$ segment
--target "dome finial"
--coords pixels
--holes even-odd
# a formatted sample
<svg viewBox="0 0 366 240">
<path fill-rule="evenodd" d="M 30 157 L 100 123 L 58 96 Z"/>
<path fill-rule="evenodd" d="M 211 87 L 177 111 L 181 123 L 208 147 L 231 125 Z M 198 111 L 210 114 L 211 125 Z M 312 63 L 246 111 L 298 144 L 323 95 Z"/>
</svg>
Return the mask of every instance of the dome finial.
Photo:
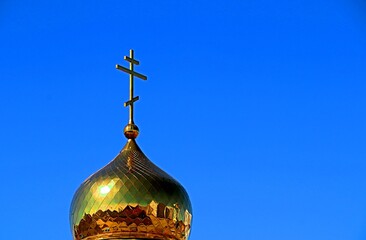
<svg viewBox="0 0 366 240">
<path fill-rule="evenodd" d="M 139 101 L 139 96 L 134 97 L 133 93 L 134 87 L 134 76 L 135 76 L 143 80 L 147 80 L 147 77 L 141 74 L 134 71 L 134 65 L 139 65 L 139 61 L 135 60 L 134 57 L 134 50 L 130 49 L 130 56 L 124 56 L 124 60 L 128 61 L 129 63 L 129 69 L 124 67 L 117 64 L 116 67 L 117 69 L 125 72 L 129 74 L 130 76 L 130 97 L 128 101 L 124 103 L 125 107 L 129 106 L 129 121 L 125 128 L 124 129 L 124 135 L 129 139 L 134 139 L 138 136 L 139 132 L 137 125 L 135 125 L 133 120 L 134 112 L 134 104 L 138 99 Z"/>
</svg>

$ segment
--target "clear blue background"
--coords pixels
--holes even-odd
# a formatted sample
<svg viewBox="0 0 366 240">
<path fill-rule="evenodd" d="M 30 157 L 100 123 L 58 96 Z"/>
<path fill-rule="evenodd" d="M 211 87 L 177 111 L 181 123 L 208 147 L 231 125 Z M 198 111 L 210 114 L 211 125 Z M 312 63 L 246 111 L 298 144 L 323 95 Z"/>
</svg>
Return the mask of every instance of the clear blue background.
<svg viewBox="0 0 366 240">
<path fill-rule="evenodd" d="M 148 81 L 136 81 L 136 94 L 141 98 L 136 104 L 136 122 L 142 131 L 137 141 L 149 158 L 181 182 L 189 192 L 194 210 L 194 223 L 190 240 L 215 239 L 274 240 L 366 240 L 366 96 L 366 3 L 361 0 L 278 0 L 232 0 L 88 1 L 2 0 L 0 4 L 0 208 L 0 239 L 71 240 L 68 216 L 72 196 L 83 180 L 110 161 L 119 151 L 126 141 L 121 133 L 129 115 L 122 103 L 128 99 L 128 75 L 114 69 L 116 63 L 126 66 L 122 58 L 132 47 L 141 63 L 136 69 L 149 77 Z"/>
</svg>

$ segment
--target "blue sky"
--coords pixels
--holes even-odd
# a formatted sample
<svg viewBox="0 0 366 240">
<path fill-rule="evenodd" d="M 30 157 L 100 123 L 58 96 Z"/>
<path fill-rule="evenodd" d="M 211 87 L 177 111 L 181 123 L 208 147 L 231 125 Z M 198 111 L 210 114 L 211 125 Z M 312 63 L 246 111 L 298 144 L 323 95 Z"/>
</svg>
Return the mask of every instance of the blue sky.
<svg viewBox="0 0 366 240">
<path fill-rule="evenodd" d="M 58 240 L 71 239 L 68 216 L 72 196 L 83 180 L 110 161 L 124 145 L 123 128 L 128 120 L 128 111 L 122 105 L 128 98 L 128 76 L 114 69 L 116 64 L 125 65 L 123 58 L 131 47 L 140 63 L 136 70 L 148 76 L 148 82 L 136 81 L 135 93 L 141 97 L 136 104 L 135 121 L 141 131 L 137 142 L 149 158 L 181 182 L 189 192 L 193 206 L 194 222 L 190 240 L 212 239 L 281 240 L 357 240 L 366 239 L 366 110 L 365 84 L 366 74 L 366 4 L 360 0 L 225 1 L 220 0 L 102 1 L 4 1 L 0 2 L 0 140 L 1 224 L 0 239 L 47 239 Z"/>
</svg>

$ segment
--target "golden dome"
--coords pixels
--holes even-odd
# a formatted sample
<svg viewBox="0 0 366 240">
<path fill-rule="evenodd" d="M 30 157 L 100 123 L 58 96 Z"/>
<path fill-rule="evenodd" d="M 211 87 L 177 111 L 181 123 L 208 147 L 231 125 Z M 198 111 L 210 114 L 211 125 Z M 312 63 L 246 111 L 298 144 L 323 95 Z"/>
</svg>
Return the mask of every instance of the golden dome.
<svg viewBox="0 0 366 240">
<path fill-rule="evenodd" d="M 118 155 L 113 160 L 100 170 L 93 174 L 83 182 L 76 192 L 72 201 L 70 212 L 70 222 L 74 240 L 141 239 L 188 239 L 190 233 L 192 217 L 192 207 L 187 192 L 179 183 L 149 160 L 141 150 L 135 140 L 139 130 L 133 122 L 133 115 L 130 111 L 130 121 L 125 130 L 125 135 L 128 139 L 127 143 Z M 133 58 L 133 51 L 131 50 L 130 58 L 136 62 Z M 130 96 L 130 102 L 133 97 L 133 92 Z"/>
</svg>

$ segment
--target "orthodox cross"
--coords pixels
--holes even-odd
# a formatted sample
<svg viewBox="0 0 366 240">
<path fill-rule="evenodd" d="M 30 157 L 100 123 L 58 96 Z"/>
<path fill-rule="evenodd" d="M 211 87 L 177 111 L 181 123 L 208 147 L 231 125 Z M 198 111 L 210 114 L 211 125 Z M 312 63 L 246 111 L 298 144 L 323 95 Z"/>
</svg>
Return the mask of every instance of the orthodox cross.
<svg viewBox="0 0 366 240">
<path fill-rule="evenodd" d="M 128 61 L 129 63 L 129 69 L 124 67 L 117 64 L 116 67 L 117 69 L 122 71 L 128 73 L 130 77 L 130 93 L 129 100 L 123 104 L 125 107 L 129 106 L 129 122 L 130 124 L 134 124 L 133 118 L 134 114 L 134 104 L 138 99 L 139 101 L 139 96 L 134 97 L 133 93 L 134 87 L 134 76 L 135 76 L 143 80 L 147 80 L 147 77 L 141 74 L 134 71 L 134 65 L 139 65 L 139 61 L 137 61 L 134 57 L 134 50 L 130 49 L 130 56 L 124 56 L 124 60 Z"/>
</svg>

